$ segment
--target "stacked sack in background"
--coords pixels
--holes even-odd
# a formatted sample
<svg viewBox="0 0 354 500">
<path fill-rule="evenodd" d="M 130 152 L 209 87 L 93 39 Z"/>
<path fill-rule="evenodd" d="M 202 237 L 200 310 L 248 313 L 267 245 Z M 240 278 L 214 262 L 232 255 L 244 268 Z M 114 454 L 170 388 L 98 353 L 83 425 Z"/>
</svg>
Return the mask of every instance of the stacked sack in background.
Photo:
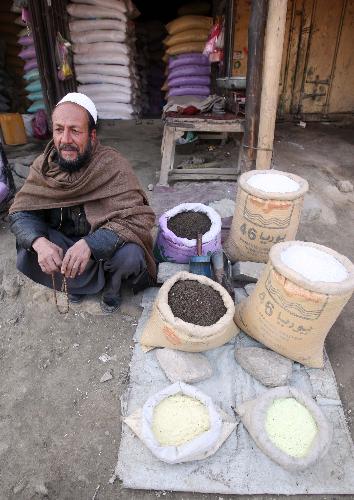
<svg viewBox="0 0 354 500">
<path fill-rule="evenodd" d="M 142 96 L 142 111 L 144 115 L 160 115 L 164 102 L 164 97 L 161 88 L 165 79 L 165 64 L 162 59 L 164 54 L 163 40 L 166 35 L 166 30 L 163 24 L 157 20 L 151 20 L 143 22 L 137 22 L 135 28 L 137 39 L 136 45 L 137 49 L 137 65 L 139 76 L 140 88 Z"/>
<path fill-rule="evenodd" d="M 210 94 L 210 64 L 208 58 L 202 54 L 207 41 L 209 32 L 213 21 L 211 17 L 196 15 L 184 15 L 167 24 L 166 27 L 169 35 L 164 41 L 166 49 L 164 60 L 168 62 L 168 75 L 167 80 L 162 89 L 168 91 L 167 97 L 191 95 L 205 97 Z"/>
<path fill-rule="evenodd" d="M 24 27 L 21 17 L 19 14 L 21 10 L 12 7 L 12 2 L 5 0 L 0 1 L 0 112 L 6 112 L 17 111 L 21 113 L 25 112 L 29 102 L 26 97 L 26 93 L 24 75 L 24 70 L 25 62 L 18 57 L 20 52 L 21 48 L 18 44 L 18 37 L 27 31 Z"/>
<path fill-rule="evenodd" d="M 31 34 L 27 32 L 26 34 L 21 34 L 18 40 L 19 45 L 21 46 L 21 50 L 18 56 L 25 62 L 24 69 L 24 78 L 26 83 L 25 88 L 27 93 L 27 97 L 32 103 L 27 110 L 27 113 L 35 113 L 40 110 L 44 110 L 45 106 L 43 98 L 43 93 L 39 75 L 38 66 L 33 38 Z"/>
<path fill-rule="evenodd" d="M 135 42 L 134 25 L 129 20 L 138 14 L 133 4 L 120 0 L 75 0 L 66 7 L 70 17 L 69 27 L 73 45 L 75 72 L 78 83 L 78 91 L 86 94 L 94 101 L 101 119 L 129 119 L 135 114 L 140 112 L 141 107 L 135 58 Z"/>
</svg>

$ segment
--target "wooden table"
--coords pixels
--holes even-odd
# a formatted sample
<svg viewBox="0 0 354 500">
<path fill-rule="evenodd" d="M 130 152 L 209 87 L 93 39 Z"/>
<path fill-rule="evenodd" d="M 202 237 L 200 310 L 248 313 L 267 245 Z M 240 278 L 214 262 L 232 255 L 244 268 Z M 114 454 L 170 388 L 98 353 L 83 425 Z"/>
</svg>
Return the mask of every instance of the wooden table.
<svg viewBox="0 0 354 500">
<path fill-rule="evenodd" d="M 203 179 L 214 180 L 236 180 L 237 176 L 237 165 L 233 168 L 208 167 L 185 169 L 173 169 L 174 163 L 176 139 L 181 138 L 186 131 L 200 132 L 231 133 L 244 133 L 244 119 L 235 117 L 235 115 L 230 113 L 223 115 L 203 114 L 191 116 L 182 116 L 176 113 L 169 113 L 165 118 L 164 130 L 161 148 L 162 160 L 161 165 L 160 176 L 158 185 L 163 186 L 168 186 L 169 180 L 199 180 Z"/>
</svg>

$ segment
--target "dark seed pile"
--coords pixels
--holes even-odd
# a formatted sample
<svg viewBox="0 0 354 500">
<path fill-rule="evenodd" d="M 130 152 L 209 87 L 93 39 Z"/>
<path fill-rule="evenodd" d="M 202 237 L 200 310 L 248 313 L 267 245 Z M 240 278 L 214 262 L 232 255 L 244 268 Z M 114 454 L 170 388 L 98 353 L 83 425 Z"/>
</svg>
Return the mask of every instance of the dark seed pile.
<svg viewBox="0 0 354 500">
<path fill-rule="evenodd" d="M 170 289 L 168 297 L 168 302 L 174 316 L 179 318 L 186 322 L 202 326 L 210 326 L 217 322 L 226 312 L 226 308 L 220 294 L 210 286 L 202 284 L 195 280 L 179 280 Z"/>
<path fill-rule="evenodd" d="M 211 222 L 209 218 L 205 213 L 189 211 L 184 211 L 186 212 L 181 212 L 172 217 L 168 220 L 167 225 L 168 229 L 173 232 L 176 236 L 189 239 L 196 239 L 198 233 L 204 234 L 209 231 L 211 226 Z"/>
</svg>

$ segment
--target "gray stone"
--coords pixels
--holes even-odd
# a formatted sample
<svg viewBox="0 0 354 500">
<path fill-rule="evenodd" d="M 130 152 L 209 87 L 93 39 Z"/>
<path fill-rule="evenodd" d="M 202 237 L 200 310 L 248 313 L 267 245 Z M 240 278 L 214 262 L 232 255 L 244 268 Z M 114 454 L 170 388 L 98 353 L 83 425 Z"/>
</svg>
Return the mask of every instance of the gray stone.
<svg viewBox="0 0 354 500">
<path fill-rule="evenodd" d="M 344 193 L 353 192 L 354 188 L 354 187 L 351 181 L 347 180 L 341 180 L 343 181 L 338 181 L 337 186 L 339 190 L 340 191 Z"/>
<path fill-rule="evenodd" d="M 250 296 L 252 292 L 253 292 L 256 287 L 256 284 L 254 283 L 249 283 L 251 284 L 246 284 L 244 288 L 245 288 L 247 295 Z"/>
<path fill-rule="evenodd" d="M 305 194 L 304 202 L 301 214 L 301 223 L 311 223 L 316 221 L 320 219 L 322 211 L 322 206 L 321 202 L 317 199 L 317 197 L 311 194 Z"/>
<path fill-rule="evenodd" d="M 209 207 L 213 208 L 220 216 L 221 218 L 232 217 L 234 214 L 236 205 L 234 201 L 230 199 L 226 198 L 223 199 L 215 201 L 209 203 Z"/>
<path fill-rule="evenodd" d="M 235 305 L 236 304 L 238 304 L 243 300 L 247 298 L 247 294 L 244 288 L 234 288 Z"/>
<path fill-rule="evenodd" d="M 154 185 L 152 184 L 148 184 L 147 188 L 148 188 L 149 191 L 153 191 L 154 187 Z"/>
<path fill-rule="evenodd" d="M 263 271 L 266 265 L 267 264 L 261 263 L 244 261 L 240 261 L 235 263 L 232 267 L 232 275 L 235 280 L 249 282 L 253 282 L 253 283 L 257 282 Z"/>
<path fill-rule="evenodd" d="M 275 387 L 287 384 L 291 376 L 293 363 L 292 361 L 270 350 L 256 347 L 249 347 L 245 348 L 239 348 L 235 350 L 235 358 L 240 366 L 257 380 L 266 386 Z"/>
<path fill-rule="evenodd" d="M 109 371 L 105 372 L 102 377 L 101 376 L 100 382 L 103 383 L 112 379 L 113 377 L 110 369 Z"/>
<path fill-rule="evenodd" d="M 157 282 L 158 284 L 162 284 L 170 278 L 175 274 L 181 271 L 185 271 L 188 272 L 189 270 L 189 264 L 180 264 L 167 262 L 163 262 L 159 264 L 158 269 Z"/>
<path fill-rule="evenodd" d="M 168 379 L 172 382 L 182 381 L 188 383 L 196 383 L 211 377 L 213 372 L 210 362 L 203 354 L 197 353 L 191 353 L 164 348 L 156 350 L 156 357 L 161 367 L 165 373 Z"/>
</svg>

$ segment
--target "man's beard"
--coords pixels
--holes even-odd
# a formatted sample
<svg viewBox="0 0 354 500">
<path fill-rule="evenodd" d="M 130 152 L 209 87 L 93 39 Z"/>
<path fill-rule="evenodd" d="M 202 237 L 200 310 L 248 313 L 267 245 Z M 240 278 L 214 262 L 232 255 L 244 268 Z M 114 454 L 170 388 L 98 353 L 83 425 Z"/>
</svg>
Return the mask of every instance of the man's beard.
<svg viewBox="0 0 354 500">
<path fill-rule="evenodd" d="M 92 145 L 90 139 L 84 151 L 80 154 L 76 146 L 68 145 L 63 146 L 56 150 L 57 156 L 56 160 L 61 170 L 69 173 L 73 173 L 78 171 L 90 161 L 92 150 Z M 60 153 L 63 150 L 77 151 L 79 156 L 74 160 L 66 160 L 62 157 Z"/>
</svg>

